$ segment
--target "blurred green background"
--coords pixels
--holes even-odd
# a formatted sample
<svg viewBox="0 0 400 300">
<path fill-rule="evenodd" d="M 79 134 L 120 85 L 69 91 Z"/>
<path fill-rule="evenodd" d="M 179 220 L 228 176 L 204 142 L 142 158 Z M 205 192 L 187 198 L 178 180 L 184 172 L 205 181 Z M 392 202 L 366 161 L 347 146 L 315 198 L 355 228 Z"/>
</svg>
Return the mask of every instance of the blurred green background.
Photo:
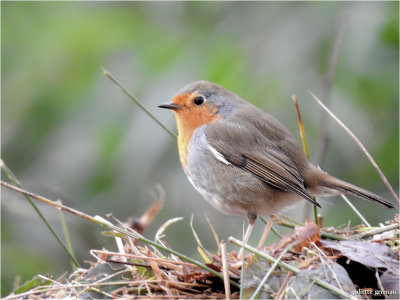
<svg viewBox="0 0 400 300">
<path fill-rule="evenodd" d="M 28 190 L 52 199 L 61 199 L 65 204 L 92 215 L 104 215 L 110 212 L 121 220 L 142 214 L 156 199 L 157 184 L 161 184 L 167 193 L 164 208 L 144 235 L 152 239 L 157 229 L 168 219 L 183 216 L 184 220 L 167 228 L 165 240 L 175 249 L 200 259 L 189 224 L 190 216 L 194 213 L 194 225 L 206 247 L 215 252 L 216 247 L 205 217 L 209 217 L 222 239 L 226 240 L 230 235 L 241 236 L 243 218 L 222 215 L 205 202 L 191 186 L 180 167 L 175 141 L 133 104 L 101 71 L 102 65 L 127 86 L 158 118 L 175 131 L 174 115 L 156 107 L 160 103 L 167 102 L 178 89 L 191 81 L 205 79 L 219 83 L 277 117 L 298 137 L 297 120 L 291 98 L 294 93 L 298 96 L 312 158 L 316 157 L 320 128 L 321 110 L 308 93 L 307 88 L 319 95 L 338 28 L 345 28 L 331 94 L 332 109 L 355 133 L 369 150 L 393 186 L 398 191 L 399 145 L 398 117 L 399 77 L 398 2 L 95 2 L 2 2 L 1 113 L 2 158 Z M 2 188 L 1 233 L 2 296 L 9 294 L 16 274 L 24 281 L 39 273 L 48 273 L 57 276 L 71 269 L 66 256 L 24 198 Z M 331 136 L 322 167 L 331 174 L 369 189 L 387 198 L 392 199 L 377 174 L 359 149 L 337 124 L 325 117 Z M 117 249 L 112 239 L 102 236 L 99 228 L 76 217 L 66 215 L 73 244 L 79 260 L 91 259 L 88 249 L 107 247 L 110 251 Z M 325 225 L 358 224 L 359 220 L 339 197 L 332 201 L 335 206 L 322 202 Z M 373 225 L 393 217 L 394 212 L 354 199 L 355 204 Z M 62 235 L 58 210 L 38 204 L 58 232 Z M 289 209 L 284 213 L 302 221 L 311 207 L 299 203 L 296 209 Z M 255 244 L 263 228 L 259 221 L 250 242 Z"/>
</svg>

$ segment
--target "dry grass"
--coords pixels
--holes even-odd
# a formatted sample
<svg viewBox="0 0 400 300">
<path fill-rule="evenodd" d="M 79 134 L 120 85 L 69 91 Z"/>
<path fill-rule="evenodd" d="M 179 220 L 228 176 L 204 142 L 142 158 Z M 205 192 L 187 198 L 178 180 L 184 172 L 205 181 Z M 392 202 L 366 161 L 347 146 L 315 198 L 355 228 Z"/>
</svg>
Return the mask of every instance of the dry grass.
<svg viewBox="0 0 400 300">
<path fill-rule="evenodd" d="M 361 278 L 351 277 L 350 283 L 344 279 L 343 270 L 338 268 L 338 262 L 344 259 L 356 261 L 358 256 L 344 255 L 346 245 L 339 243 L 350 242 L 360 242 L 359 250 L 366 250 L 377 245 L 384 247 L 385 253 L 377 253 L 382 262 L 376 269 L 380 279 L 385 272 L 398 275 L 398 269 L 394 269 L 393 259 L 398 263 L 399 247 L 399 223 L 398 218 L 379 228 L 367 228 L 363 225 L 341 229 L 331 228 L 322 229 L 309 220 L 304 226 L 294 225 L 294 233 L 284 236 L 278 243 L 270 245 L 259 251 L 248 245 L 242 245 L 248 252 L 243 260 L 238 258 L 237 251 L 227 252 L 223 242 L 217 253 L 208 253 L 204 256 L 206 269 L 199 264 L 195 264 L 167 246 L 162 233 L 158 237 L 158 245 L 148 243 L 140 234 L 150 223 L 162 206 L 161 200 L 153 206 L 140 218 L 123 223 L 110 216 L 114 223 L 118 223 L 122 229 L 118 232 L 114 226 L 106 234 L 116 240 L 118 251 L 114 252 L 105 249 L 89 251 L 95 260 L 87 262 L 88 268 L 79 268 L 70 274 L 55 279 L 40 275 L 17 289 L 5 299 L 27 298 L 36 299 L 72 297 L 90 299 L 108 298 L 139 299 L 237 299 L 242 294 L 242 298 L 273 298 L 277 299 L 330 297 L 338 295 L 344 298 L 371 298 L 369 293 L 390 291 L 381 287 L 388 287 L 387 282 L 379 280 L 376 286 L 365 287 L 355 284 Z M 325 238 L 321 238 L 321 232 L 328 232 L 346 241 L 335 241 L 335 246 L 328 245 Z M 361 261 L 365 269 L 370 268 L 369 262 Z M 229 239 L 240 246 L 240 241 L 234 238 Z M 276 223 L 288 222 L 278 218 Z M 242 266 L 243 262 L 245 267 L 241 278 Z M 345 269 L 351 275 L 352 269 Z M 125 231 L 133 234 L 121 233 Z M 211 274 L 210 269 L 216 272 Z"/>
</svg>

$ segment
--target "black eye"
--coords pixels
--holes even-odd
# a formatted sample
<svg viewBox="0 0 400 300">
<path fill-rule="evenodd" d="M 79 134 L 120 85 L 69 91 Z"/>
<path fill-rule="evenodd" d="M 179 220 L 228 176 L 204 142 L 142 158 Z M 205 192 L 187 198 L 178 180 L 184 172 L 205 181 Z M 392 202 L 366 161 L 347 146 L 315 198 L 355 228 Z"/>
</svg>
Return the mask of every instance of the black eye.
<svg viewBox="0 0 400 300">
<path fill-rule="evenodd" d="M 200 96 L 199 96 L 195 98 L 193 102 L 195 105 L 199 105 L 203 104 L 205 100 L 204 97 Z"/>
</svg>

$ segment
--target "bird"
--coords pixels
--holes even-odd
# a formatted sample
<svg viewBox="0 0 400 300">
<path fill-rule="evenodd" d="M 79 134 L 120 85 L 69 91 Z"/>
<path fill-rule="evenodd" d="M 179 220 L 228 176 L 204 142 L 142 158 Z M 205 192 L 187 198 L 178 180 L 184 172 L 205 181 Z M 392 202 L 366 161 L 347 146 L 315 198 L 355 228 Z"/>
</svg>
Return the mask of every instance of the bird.
<svg viewBox="0 0 400 300">
<path fill-rule="evenodd" d="M 314 197 L 318 196 L 327 197 L 346 194 L 377 203 L 388 208 L 394 208 L 393 204 L 372 192 L 334 177 L 312 164 L 307 158 L 303 149 L 289 130 L 270 114 L 244 100 L 236 94 L 215 83 L 203 80 L 190 83 L 182 88 L 174 95 L 169 103 L 159 105 L 159 107 L 171 110 L 175 116 L 178 133 L 178 149 L 180 161 L 190 183 L 209 203 L 222 213 L 247 217 L 249 223 L 243 241 L 248 241 L 256 219 L 260 216 L 269 216 L 271 221 L 277 212 L 303 199 L 319 207 Z M 272 224 L 268 221 L 266 232 Z M 259 247 L 265 242 L 265 236 Z"/>
</svg>

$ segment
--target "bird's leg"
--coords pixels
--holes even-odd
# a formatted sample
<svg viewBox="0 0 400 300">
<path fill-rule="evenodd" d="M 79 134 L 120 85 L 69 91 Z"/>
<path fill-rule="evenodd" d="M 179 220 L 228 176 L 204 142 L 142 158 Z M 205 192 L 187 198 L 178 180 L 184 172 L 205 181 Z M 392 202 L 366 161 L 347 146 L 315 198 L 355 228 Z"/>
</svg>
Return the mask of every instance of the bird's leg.
<svg viewBox="0 0 400 300">
<path fill-rule="evenodd" d="M 270 230 L 272 226 L 273 222 L 276 216 L 272 215 L 270 216 L 264 231 L 259 243 L 257 247 L 259 249 L 261 249 L 264 245 L 267 238 Z"/>
<path fill-rule="evenodd" d="M 244 238 L 242 242 L 245 244 L 247 244 L 249 240 L 251 233 L 254 227 L 255 222 L 257 217 L 257 215 L 250 213 L 248 213 L 248 223 L 249 223 L 245 233 Z M 238 256 L 239 260 L 242 256 L 243 254 L 243 248 L 241 248 L 239 252 Z"/>
</svg>

